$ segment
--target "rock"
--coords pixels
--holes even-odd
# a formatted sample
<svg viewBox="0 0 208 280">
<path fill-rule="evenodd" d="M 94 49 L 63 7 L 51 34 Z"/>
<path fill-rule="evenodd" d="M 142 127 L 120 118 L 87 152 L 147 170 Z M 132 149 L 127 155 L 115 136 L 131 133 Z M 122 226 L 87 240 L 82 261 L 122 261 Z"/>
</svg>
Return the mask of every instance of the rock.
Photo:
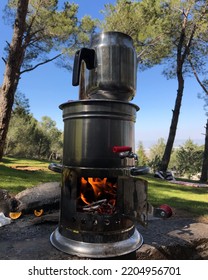
<svg viewBox="0 0 208 280">
<path fill-rule="evenodd" d="M 146 244 L 144 244 L 138 251 L 137 249 L 136 255 L 136 259 L 141 260 L 167 260 L 167 257 L 159 251 L 156 247 Z"/>
<path fill-rule="evenodd" d="M 151 220 L 149 224 L 145 229 L 139 228 L 140 233 L 142 234 L 144 239 L 144 243 L 142 247 L 137 251 L 137 259 L 155 260 L 168 259 L 177 259 L 186 260 L 195 259 L 199 260 L 204 259 L 208 260 L 208 223 L 203 223 L 197 222 L 192 219 L 187 218 L 171 219 L 166 220 Z"/>
<path fill-rule="evenodd" d="M 201 240 L 197 243 L 199 244 L 195 244 L 197 253 L 199 254 L 197 255 L 201 258 L 200 259 L 208 260 L 208 243 L 207 239 L 202 239 L 204 240 Z"/>
<path fill-rule="evenodd" d="M 200 223 L 191 223 L 187 225 L 186 225 L 183 227 L 169 232 L 168 235 L 173 237 L 177 237 L 184 240 L 191 242 L 195 241 L 196 243 L 198 239 L 199 240 L 206 239 L 208 240 L 208 224 Z M 197 240 L 196 238 L 197 236 Z"/>
</svg>

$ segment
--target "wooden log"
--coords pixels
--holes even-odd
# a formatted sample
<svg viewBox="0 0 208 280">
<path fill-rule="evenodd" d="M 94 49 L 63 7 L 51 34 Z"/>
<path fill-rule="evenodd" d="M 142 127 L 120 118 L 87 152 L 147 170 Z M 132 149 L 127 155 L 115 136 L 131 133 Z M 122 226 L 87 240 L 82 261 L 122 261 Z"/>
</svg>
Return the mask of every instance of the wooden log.
<svg viewBox="0 0 208 280">
<path fill-rule="evenodd" d="M 46 210 L 50 210 L 57 209 L 59 206 L 61 195 L 61 191 L 60 182 L 50 182 L 46 183 L 40 184 L 31 188 L 26 189 L 23 191 L 19 193 L 12 198 L 11 197 L 10 210 L 12 212 L 22 212 L 27 213 L 32 211 L 41 209 Z"/>
<path fill-rule="evenodd" d="M 10 196 L 8 191 L 4 189 L 0 189 L 0 213 L 2 212 L 5 216 L 9 216 L 8 215 L 10 211 L 10 202 L 11 196 Z"/>
<path fill-rule="evenodd" d="M 148 183 L 147 181 L 140 178 L 134 177 L 119 177 L 118 182 L 120 186 L 120 192 L 119 196 L 120 207 L 121 207 L 124 214 L 134 219 L 139 223 L 146 226 L 147 220 L 148 209 L 147 194 Z"/>
</svg>

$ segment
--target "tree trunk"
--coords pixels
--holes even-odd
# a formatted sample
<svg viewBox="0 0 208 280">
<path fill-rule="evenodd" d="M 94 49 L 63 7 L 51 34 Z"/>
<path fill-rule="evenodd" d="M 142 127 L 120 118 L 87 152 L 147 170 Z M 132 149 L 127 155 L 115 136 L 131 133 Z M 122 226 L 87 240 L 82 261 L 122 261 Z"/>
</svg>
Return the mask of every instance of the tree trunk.
<svg viewBox="0 0 208 280">
<path fill-rule="evenodd" d="M 207 120 L 206 127 L 205 140 L 204 153 L 203 158 L 202 169 L 201 173 L 200 182 L 205 183 L 207 182 L 208 176 L 208 118 Z"/>
<path fill-rule="evenodd" d="M 181 105 L 182 101 L 184 86 L 184 81 L 183 77 L 182 72 L 177 76 L 178 78 L 178 86 L 177 95 L 174 108 L 171 122 L 168 139 L 166 145 L 165 149 L 160 166 L 160 170 L 164 172 L 168 171 L 167 170 L 171 155 L 175 138 L 177 128 L 180 112 Z"/>
<path fill-rule="evenodd" d="M 4 77 L 2 85 L 0 89 L 0 160 L 2 159 L 8 130 L 14 99 L 15 92 L 17 88 L 20 77 L 20 71 L 23 60 L 24 59 L 25 49 L 23 46 L 24 34 L 26 26 L 26 19 L 29 0 L 25 0 L 23 1 L 19 0 L 17 6 L 17 13 L 16 18 L 14 24 L 14 29 L 12 41 L 9 47 L 8 60 L 7 58 L 5 69 Z"/>
<path fill-rule="evenodd" d="M 168 167 L 175 138 L 178 122 L 182 100 L 184 87 L 183 70 L 183 66 L 189 52 L 192 40 L 196 29 L 196 25 L 194 25 L 190 34 L 189 38 L 186 44 L 186 36 L 187 20 L 190 10 L 189 8 L 187 11 L 183 13 L 183 18 L 182 29 L 180 33 L 180 36 L 179 41 L 177 45 L 177 73 L 178 87 L 176 100 L 170 127 L 169 134 L 167 141 L 165 150 L 162 159 L 160 166 L 160 170 L 164 172 L 166 172 Z"/>
</svg>

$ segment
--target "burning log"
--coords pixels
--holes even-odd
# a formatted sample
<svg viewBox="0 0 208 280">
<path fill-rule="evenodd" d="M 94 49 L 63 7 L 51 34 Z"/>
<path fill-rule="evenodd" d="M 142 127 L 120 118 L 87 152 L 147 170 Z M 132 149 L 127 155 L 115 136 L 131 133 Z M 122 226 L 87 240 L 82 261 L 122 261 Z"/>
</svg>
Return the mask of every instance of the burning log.
<svg viewBox="0 0 208 280">
<path fill-rule="evenodd" d="M 85 204 L 90 204 L 94 202 L 95 200 L 98 201 L 105 199 L 109 199 L 108 200 L 117 198 L 116 197 L 117 185 L 113 181 L 113 183 L 106 178 L 101 179 L 99 178 L 86 178 L 86 179 L 82 177 L 81 180 L 81 198 Z"/>
<path fill-rule="evenodd" d="M 101 214 L 113 214 L 115 211 L 116 210 L 114 205 L 110 203 L 111 202 L 106 199 L 102 199 L 82 207 L 82 211 L 90 212 L 96 214 L 94 213 Z"/>
<path fill-rule="evenodd" d="M 83 207 L 83 210 L 90 209 L 92 208 L 95 209 L 101 205 L 102 204 L 107 202 L 107 199 L 101 199 L 103 200 L 96 201 L 90 204 Z"/>
<path fill-rule="evenodd" d="M 117 187 L 117 181 L 113 178 L 110 179 L 106 178 L 92 178 L 90 177 L 86 178 L 82 177 L 81 180 L 81 191 L 80 196 L 78 199 L 78 207 L 81 212 L 89 212 L 97 214 L 111 214 L 115 213 L 116 209 L 115 207 Z"/>
</svg>

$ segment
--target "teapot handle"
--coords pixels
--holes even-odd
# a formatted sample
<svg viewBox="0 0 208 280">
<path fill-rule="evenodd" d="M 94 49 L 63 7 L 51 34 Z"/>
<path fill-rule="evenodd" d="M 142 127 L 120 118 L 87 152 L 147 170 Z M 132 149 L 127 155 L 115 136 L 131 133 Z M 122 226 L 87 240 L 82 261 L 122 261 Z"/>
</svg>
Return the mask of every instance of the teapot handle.
<svg viewBox="0 0 208 280">
<path fill-rule="evenodd" d="M 89 70 L 94 69 L 96 66 L 96 58 L 95 51 L 96 50 L 87 48 L 83 48 L 79 50 L 75 53 L 75 55 L 73 69 L 72 84 L 73 86 L 77 86 L 79 85 L 79 81 L 81 64 L 82 60 L 86 63 L 86 68 Z"/>
</svg>

